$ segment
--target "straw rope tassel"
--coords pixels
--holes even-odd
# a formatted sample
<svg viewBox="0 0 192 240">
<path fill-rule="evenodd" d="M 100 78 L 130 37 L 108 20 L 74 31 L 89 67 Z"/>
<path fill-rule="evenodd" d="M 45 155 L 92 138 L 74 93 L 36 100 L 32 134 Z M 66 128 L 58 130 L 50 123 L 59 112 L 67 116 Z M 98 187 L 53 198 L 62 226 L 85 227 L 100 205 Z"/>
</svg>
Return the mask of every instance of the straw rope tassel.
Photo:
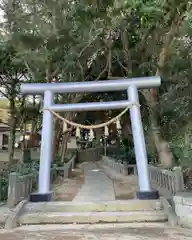
<svg viewBox="0 0 192 240">
<path fill-rule="evenodd" d="M 104 134 L 105 136 L 109 136 L 109 131 L 108 126 L 105 126 L 104 129 Z"/>
<path fill-rule="evenodd" d="M 90 129 L 89 136 L 90 139 L 93 139 L 94 138 L 94 134 L 93 129 Z"/>
<path fill-rule="evenodd" d="M 78 126 L 76 129 L 76 137 L 80 138 L 80 128 Z"/>
<path fill-rule="evenodd" d="M 120 121 L 121 120 L 117 119 L 116 124 L 116 129 L 119 130 L 121 129 L 121 126 Z"/>
<path fill-rule="evenodd" d="M 63 125 L 63 132 L 67 131 L 68 127 L 66 122 L 64 120 Z"/>
</svg>

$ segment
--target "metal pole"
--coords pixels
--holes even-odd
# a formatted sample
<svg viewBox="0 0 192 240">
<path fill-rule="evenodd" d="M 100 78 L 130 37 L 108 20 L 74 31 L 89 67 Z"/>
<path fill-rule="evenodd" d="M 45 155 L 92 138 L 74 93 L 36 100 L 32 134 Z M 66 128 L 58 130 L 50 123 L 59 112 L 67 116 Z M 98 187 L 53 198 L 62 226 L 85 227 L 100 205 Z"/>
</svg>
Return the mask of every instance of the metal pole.
<svg viewBox="0 0 192 240">
<path fill-rule="evenodd" d="M 134 147 L 136 159 L 138 175 L 139 185 L 139 192 L 137 192 L 137 197 L 140 199 L 154 199 L 158 198 L 158 193 L 151 190 L 149 178 L 148 166 L 148 162 L 146 148 L 144 136 L 144 133 L 141 119 L 141 115 L 139 106 L 135 105 L 130 108 L 131 126 L 132 124 L 132 131 L 134 143 Z M 139 100 L 137 87 L 133 85 L 128 87 L 128 97 L 130 101 L 134 102 L 139 104 Z"/>
<path fill-rule="evenodd" d="M 50 183 L 50 174 L 52 158 L 52 142 L 53 126 L 52 115 L 48 110 L 44 110 L 43 113 L 43 120 L 42 127 L 41 140 L 40 161 L 39 177 L 38 186 L 38 193 L 35 193 L 31 194 L 30 199 L 33 202 L 40 202 L 49 201 L 51 200 Z M 49 107 L 53 102 L 53 93 L 50 91 L 46 91 L 44 95 L 44 109 L 49 108 Z"/>
</svg>

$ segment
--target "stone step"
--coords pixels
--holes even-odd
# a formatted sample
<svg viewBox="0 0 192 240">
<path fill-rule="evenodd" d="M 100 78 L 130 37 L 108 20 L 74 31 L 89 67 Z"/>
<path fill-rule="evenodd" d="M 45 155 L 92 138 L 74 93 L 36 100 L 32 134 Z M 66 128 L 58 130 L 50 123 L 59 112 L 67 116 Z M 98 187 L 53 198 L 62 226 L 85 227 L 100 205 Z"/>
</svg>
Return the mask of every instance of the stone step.
<svg viewBox="0 0 192 240">
<path fill-rule="evenodd" d="M 24 209 L 25 212 L 123 212 L 133 211 L 154 210 L 159 210 L 161 209 L 161 205 L 159 200 L 141 200 L 133 199 L 135 200 L 120 201 L 122 200 L 116 201 L 107 201 L 85 202 L 50 202 L 30 203 L 26 204 L 25 208 Z"/>
<path fill-rule="evenodd" d="M 18 221 L 20 225 L 25 225 L 46 224 L 59 224 L 68 223 L 68 224 L 72 223 L 81 224 L 86 223 L 90 224 L 95 223 L 118 223 L 145 222 L 160 222 L 167 221 L 167 215 L 161 210 L 157 211 L 144 211 L 122 212 L 70 212 L 72 213 L 66 212 L 51 212 L 45 213 L 39 212 L 27 213 L 20 216 L 19 221 Z"/>
</svg>

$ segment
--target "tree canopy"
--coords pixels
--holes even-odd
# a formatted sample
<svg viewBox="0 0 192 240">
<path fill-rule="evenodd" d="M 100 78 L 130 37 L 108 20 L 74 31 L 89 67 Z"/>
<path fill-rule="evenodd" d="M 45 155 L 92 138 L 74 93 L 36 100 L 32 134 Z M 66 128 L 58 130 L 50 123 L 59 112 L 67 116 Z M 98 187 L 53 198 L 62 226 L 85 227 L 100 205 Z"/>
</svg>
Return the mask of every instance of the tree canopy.
<svg viewBox="0 0 192 240">
<path fill-rule="evenodd" d="M 173 158 L 177 158 L 182 164 L 190 164 L 191 138 L 191 126 L 192 104 L 191 95 L 192 91 L 191 82 L 192 67 L 191 63 L 192 49 L 191 45 L 192 21 L 191 1 L 168 0 L 164 1 L 150 0 L 70 0 L 62 1 L 51 0 L 47 1 L 27 0 L 9 0 L 1 3 L 0 7 L 4 13 L 4 20 L 1 25 L 3 31 L 0 47 L 0 60 L 1 82 L 9 99 L 15 100 L 19 93 L 19 85 L 22 81 L 33 82 L 62 82 L 103 80 L 131 77 L 160 75 L 162 79 L 161 88 L 141 91 L 144 97 L 144 108 L 149 114 L 142 116 L 149 127 L 146 134 L 149 151 L 154 155 L 154 145 L 161 161 L 160 153 L 162 149 L 162 142 L 168 142 L 173 154 Z M 83 94 L 66 94 L 56 96 L 56 101 L 63 102 L 78 102 L 85 98 Z M 164 147 L 163 152 L 168 151 Z M 57 132 L 60 125 L 58 122 Z M 95 99 L 94 94 L 91 99 Z M 71 114 L 70 118 L 75 117 Z"/>
</svg>

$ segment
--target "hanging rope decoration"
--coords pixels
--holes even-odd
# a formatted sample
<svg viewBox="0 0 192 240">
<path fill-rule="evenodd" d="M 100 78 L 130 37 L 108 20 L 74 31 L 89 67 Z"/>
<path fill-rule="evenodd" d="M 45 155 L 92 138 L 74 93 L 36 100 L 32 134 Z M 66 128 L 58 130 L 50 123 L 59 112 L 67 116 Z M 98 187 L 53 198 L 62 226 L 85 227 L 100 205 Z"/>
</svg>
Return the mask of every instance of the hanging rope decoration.
<svg viewBox="0 0 192 240">
<path fill-rule="evenodd" d="M 76 129 L 76 137 L 80 137 L 80 128 L 78 126 Z"/>
<path fill-rule="evenodd" d="M 68 129 L 67 123 L 64 121 L 63 122 L 63 132 L 66 132 Z"/>
<path fill-rule="evenodd" d="M 117 119 L 116 124 L 116 129 L 119 130 L 121 129 L 121 126 L 120 121 L 121 120 Z"/>
<path fill-rule="evenodd" d="M 141 107 L 140 106 L 140 105 L 136 103 L 131 103 L 131 104 L 119 114 L 115 117 L 104 123 L 93 125 L 85 125 L 77 123 L 70 121 L 69 120 L 64 118 L 57 113 L 49 109 L 45 109 L 43 110 L 47 110 L 51 113 L 56 117 L 62 121 L 63 121 L 63 132 L 66 132 L 68 129 L 68 125 L 75 127 L 76 127 L 76 137 L 79 138 L 80 138 L 81 133 L 80 129 L 85 129 L 90 130 L 89 134 L 89 138 L 90 140 L 94 139 L 94 133 L 93 129 L 102 128 L 104 127 L 104 134 L 106 137 L 109 136 L 109 132 L 108 125 L 113 124 L 111 123 L 116 123 L 116 129 L 120 131 L 121 127 L 120 119 L 128 110 L 130 108 L 133 106 Z"/>
<path fill-rule="evenodd" d="M 109 131 L 108 126 L 105 126 L 104 129 L 104 136 L 109 136 Z"/>
</svg>

